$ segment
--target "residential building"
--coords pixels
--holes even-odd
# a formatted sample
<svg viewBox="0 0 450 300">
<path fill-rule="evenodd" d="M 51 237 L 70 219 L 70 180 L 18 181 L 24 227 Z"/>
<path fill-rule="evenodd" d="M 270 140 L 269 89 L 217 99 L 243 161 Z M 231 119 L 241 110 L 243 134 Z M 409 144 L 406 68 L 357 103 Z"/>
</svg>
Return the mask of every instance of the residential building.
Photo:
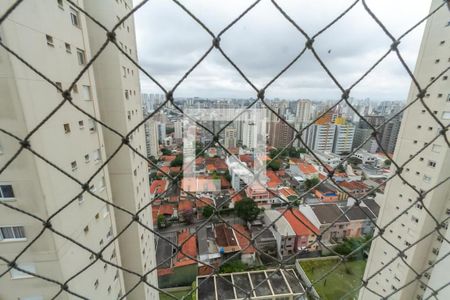
<svg viewBox="0 0 450 300">
<path fill-rule="evenodd" d="M 226 149 L 233 148 L 237 146 L 237 132 L 235 128 L 233 127 L 226 127 L 224 131 L 224 136 L 225 134 L 224 141 L 224 146 Z"/>
<path fill-rule="evenodd" d="M 319 244 L 316 240 L 316 238 L 320 233 L 319 229 L 312 223 L 296 208 L 292 208 L 283 213 L 283 216 L 287 221 L 296 234 L 295 248 L 295 252 L 302 251 L 300 252 L 310 251 L 314 251 L 319 248 Z"/>
<path fill-rule="evenodd" d="M 182 141 L 183 137 L 183 122 L 179 120 L 174 122 L 174 139 L 176 143 L 180 143 Z"/>
<path fill-rule="evenodd" d="M 382 238 L 376 238 L 372 243 L 364 278 L 369 278 L 367 289 L 363 288 L 360 293 L 360 299 L 378 299 L 389 295 L 394 292 L 393 299 L 423 299 L 432 295 L 433 291 L 440 290 L 437 296 L 440 300 L 450 298 L 450 288 L 447 275 L 450 267 L 450 261 L 448 257 L 440 261 L 437 266 L 431 267 L 444 254 L 439 252 L 447 247 L 440 234 L 448 236 L 448 220 L 437 233 L 436 221 L 440 223 L 448 219 L 450 211 L 450 186 L 447 179 L 450 175 L 450 150 L 442 135 L 435 139 L 441 129 L 433 117 L 439 118 L 446 127 L 449 123 L 450 103 L 448 99 L 450 84 L 447 72 L 428 87 L 424 96 L 424 102 L 435 115 L 431 116 L 419 101 L 413 104 L 419 92 L 412 83 L 407 100 L 409 108 L 404 112 L 393 160 L 400 165 L 410 160 L 403 168 L 402 179 L 397 176 L 388 182 L 384 191 L 378 223 L 379 228 L 386 228 Z M 450 53 L 450 31 L 447 25 L 450 13 L 447 4 L 443 6 L 428 18 L 422 41 L 414 75 L 421 86 L 426 85 L 447 68 L 448 53 Z M 443 3 L 439 0 L 432 0 L 431 12 Z M 403 180 L 424 193 L 422 197 L 407 184 Z M 423 274 L 419 282 L 417 274 Z M 400 253 L 404 256 L 398 259 Z M 428 284 L 433 290 L 427 288 Z M 417 204 L 412 204 L 421 199 Z"/>
<path fill-rule="evenodd" d="M 308 123 L 311 119 L 311 108 L 312 104 L 310 100 L 298 100 L 296 104 L 296 109 L 295 113 L 296 123 L 302 123 L 300 124 Z"/>
<path fill-rule="evenodd" d="M 355 126 L 350 122 L 348 122 L 345 118 L 337 117 L 335 121 L 335 134 L 333 148 L 333 152 L 339 155 L 346 154 L 350 153 L 352 149 L 355 130 Z"/>
<path fill-rule="evenodd" d="M 280 217 L 281 213 L 276 210 L 268 209 L 264 211 L 264 222 L 266 226 L 270 226 L 270 229 L 273 233 L 277 242 L 277 251 L 279 257 L 285 257 L 291 255 L 295 252 L 296 234 L 287 220 L 282 216 Z"/>
<path fill-rule="evenodd" d="M 135 65 L 115 47 L 106 47 L 93 64 L 94 74 L 97 86 L 97 92 L 99 100 L 100 116 L 105 123 L 110 125 L 120 132 L 129 133 L 129 144 L 134 150 L 129 147 L 123 147 L 117 152 L 117 135 L 109 130 L 105 132 L 105 147 L 107 158 L 114 154 L 114 158 L 108 164 L 110 175 L 111 185 L 115 203 L 121 207 L 133 213 L 137 213 L 142 207 L 149 207 L 138 215 L 149 229 L 153 226 L 151 210 L 149 204 L 151 199 L 149 193 L 148 163 L 144 160 L 139 158 L 134 151 L 146 155 L 145 130 L 142 126 L 131 132 L 143 119 L 140 88 L 139 71 Z M 119 238 L 119 244 L 122 254 L 122 264 L 128 268 L 140 274 L 145 274 L 155 268 L 155 250 L 153 234 L 147 229 L 134 222 Z M 129 14 L 133 6 L 132 0 L 120 2 L 109 0 L 108 3 L 101 1 L 85 1 L 86 10 L 94 15 L 96 19 L 108 28 L 113 28 L 118 22 L 118 16 Z M 121 46 L 121 50 L 137 62 L 136 37 L 134 27 L 134 16 L 130 15 L 117 29 L 115 38 Z M 132 291 L 128 296 L 129 299 L 154 299 L 158 297 L 158 291 L 148 285 L 140 284 L 134 288 L 141 279 L 128 272 L 124 272 L 125 289 Z M 87 24 L 89 35 L 89 41 L 93 49 L 101 48 L 105 38 L 105 31 L 89 18 Z M 128 215 L 121 213 L 116 218 L 118 228 L 125 228 L 130 222 Z M 155 286 L 157 282 L 156 272 L 152 272 L 147 275 L 147 280 Z"/>
<path fill-rule="evenodd" d="M 29 243 L 34 242 L 16 261 L 19 268 L 62 283 L 68 281 L 68 289 L 86 298 L 101 299 L 115 299 L 121 297 L 131 288 L 129 275 L 111 265 L 98 261 L 94 263 L 95 255 L 72 242 L 69 238 L 102 255 L 105 260 L 143 274 L 145 263 L 151 269 L 154 265 L 154 247 L 151 240 L 144 257 L 135 223 L 117 240 L 111 241 L 130 219 L 128 215 L 118 214 L 100 198 L 135 213 L 137 204 L 148 198 L 147 164 L 139 161 L 128 147 L 123 147 L 105 167 L 101 163 L 111 156 L 121 139 L 98 124 L 95 120 L 100 120 L 121 132 L 128 132 L 142 117 L 139 87 L 138 70 L 113 46 L 107 47 L 90 68 L 83 72 L 75 84 L 71 84 L 107 38 L 105 31 L 92 23 L 79 9 L 64 1 L 42 1 L 32 0 L 21 3 L 2 24 L 0 34 L 3 42 L 31 65 L 55 82 L 53 86 L 20 61 L 2 48 L 0 52 L 0 127 L 23 138 L 39 124 L 39 128 L 29 139 L 32 149 L 64 171 L 67 176 L 27 150 L 23 151 L 0 176 L 0 200 L 46 220 L 55 213 L 50 222 L 52 227 L 60 236 L 46 229 L 41 235 L 42 223 L 20 212 L 3 207 L 0 211 L 0 251 L 3 257 L 12 261 Z M 72 299 L 69 293 L 60 293 L 60 286 L 18 270 L 13 268 L 0 279 L 0 299 Z M 116 16 L 128 14 L 132 7 L 132 1 L 77 1 L 78 5 L 111 29 L 117 21 Z M 129 17 L 116 32 L 117 38 L 126 46 L 131 57 L 137 59 L 133 19 Z M 2 151 L 0 159 L 6 161 L 18 148 L 16 140 L 1 136 Z M 40 123 L 63 101 L 62 90 L 69 89 L 72 103 L 96 119 L 90 118 L 66 102 L 41 127 Z M 144 129 L 130 135 L 130 144 L 145 156 Z M 139 285 L 126 299 L 144 299 L 144 285 Z M 11 1 L 1 0 L 0 15 L 12 5 Z M 151 214 L 144 212 L 141 216 L 152 227 Z M 158 294 L 152 288 L 146 299 L 158 299 Z M 155 275 L 149 273 L 148 282 L 156 283 Z M 2 261 L 1 268 L 5 270 L 6 264 Z M 145 236 L 151 236 L 147 230 Z"/>
<path fill-rule="evenodd" d="M 270 127 L 269 140 L 269 145 L 273 146 L 274 147 L 282 149 L 290 144 L 294 137 L 294 131 L 289 124 L 286 123 L 286 121 L 279 120 L 279 121 L 273 124 L 272 123 Z"/>
<path fill-rule="evenodd" d="M 151 157 L 158 158 L 161 154 L 159 147 L 159 139 L 157 122 L 150 118 L 144 125 L 145 136 L 147 153 L 147 157 Z"/>
<path fill-rule="evenodd" d="M 341 209 L 335 204 L 328 203 L 326 204 L 302 205 L 299 206 L 299 211 L 317 228 L 322 234 L 321 242 L 328 246 L 331 246 L 341 241 L 346 237 L 349 236 L 349 227 L 350 223 L 347 217 L 343 213 Z"/>
<path fill-rule="evenodd" d="M 306 139 L 306 143 L 311 150 L 316 151 L 324 151 L 332 152 L 333 150 L 336 127 L 332 120 L 332 114 L 327 114 L 316 120 L 316 122 L 307 129 Z"/>
<path fill-rule="evenodd" d="M 401 123 L 401 116 L 397 116 L 391 120 L 380 129 L 382 130 L 381 137 L 381 142 L 380 144 L 383 150 L 388 153 L 394 153 L 395 146 L 396 144 L 399 132 Z"/>
</svg>

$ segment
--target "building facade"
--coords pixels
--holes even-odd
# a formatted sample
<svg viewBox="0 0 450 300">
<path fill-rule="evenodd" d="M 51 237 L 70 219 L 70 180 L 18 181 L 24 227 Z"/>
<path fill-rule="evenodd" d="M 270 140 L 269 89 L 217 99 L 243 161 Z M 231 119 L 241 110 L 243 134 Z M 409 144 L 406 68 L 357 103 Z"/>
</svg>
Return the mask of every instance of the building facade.
<svg viewBox="0 0 450 300">
<path fill-rule="evenodd" d="M 443 286 L 436 298 L 445 299 L 450 298 L 450 287 L 442 282 L 448 283 L 448 270 L 450 266 L 450 258 L 446 258 L 433 267 L 440 254 L 440 250 L 446 247 L 441 235 L 448 235 L 448 220 L 437 234 L 435 218 L 439 223 L 448 219 L 450 211 L 450 185 L 448 180 L 442 184 L 438 184 L 450 176 L 450 171 L 448 167 L 450 159 L 450 151 L 443 137 L 433 140 L 439 133 L 441 129 L 419 101 L 411 104 L 419 92 L 412 83 L 407 102 L 412 105 L 404 112 L 403 118 L 393 159 L 400 165 L 409 159 L 412 160 L 403 168 L 402 177 L 418 190 L 426 193 L 423 199 L 408 184 L 404 184 L 398 176 L 386 184 L 378 224 L 381 228 L 392 222 L 385 230 L 383 239 L 378 238 L 373 241 L 366 268 L 364 278 L 370 278 L 367 289 L 363 288 L 360 293 L 360 299 L 377 299 L 395 292 L 390 298 L 395 299 L 422 299 L 433 292 L 427 287 L 429 283 L 436 291 Z M 425 86 L 447 67 L 448 53 L 450 53 L 450 27 L 446 26 L 450 15 L 449 8 L 445 5 L 428 19 L 425 29 L 414 74 L 420 84 Z M 427 89 L 424 101 L 446 127 L 449 123 L 450 103 L 447 99 L 450 88 L 447 72 Z M 442 4 L 440 0 L 433 0 L 431 10 Z M 428 145 L 416 158 L 413 155 L 427 145 Z M 398 258 L 400 250 L 404 252 L 403 260 Z M 394 241 L 395 248 L 384 240 Z M 423 275 L 419 282 L 416 272 Z M 423 200 L 410 207 L 417 200 Z M 408 209 L 408 214 L 400 213 Z M 375 291 L 377 295 L 370 291 Z"/>
<path fill-rule="evenodd" d="M 123 146 L 106 167 L 101 163 L 111 156 L 121 142 L 120 138 L 67 102 L 29 138 L 32 149 L 72 176 L 66 176 L 28 151 L 24 151 L 0 176 L 1 200 L 44 219 L 61 209 L 51 220 L 52 228 L 102 255 L 105 260 L 142 274 L 155 266 L 153 238 L 148 230 L 141 230 L 133 223 L 117 240 L 111 241 L 130 221 L 130 216 L 114 209 L 99 199 L 111 202 L 132 212 L 149 202 L 148 188 L 147 163 L 127 147 Z M 2 25 L 0 32 L 2 41 L 38 70 L 56 82 L 54 87 L 4 50 L 0 50 L 1 77 L 0 82 L 0 127 L 23 138 L 64 99 L 60 90 L 66 90 L 107 38 L 105 31 L 87 19 L 83 13 L 65 1 L 44 2 L 32 0 L 20 4 Z M 16 262 L 21 269 L 61 282 L 66 281 L 79 271 L 84 271 L 68 282 L 68 289 L 89 299 L 115 299 L 125 294 L 139 278 L 94 258 L 94 254 L 81 248 L 69 240 L 46 231 L 37 238 L 43 224 L 28 216 L 2 207 L 0 211 L 0 253 L 11 260 L 29 243 L 38 238 Z M 111 43 L 97 59 L 91 68 L 85 71 L 70 91 L 73 104 L 122 133 L 128 133 L 142 118 L 138 71 Z M 59 286 L 18 270 L 11 269 L 0 281 L 0 299 L 51 299 L 60 290 Z M 132 1 L 77 1 L 78 5 L 110 29 L 132 8 Z M 137 60 L 133 18 L 129 17 L 116 31 L 116 37 L 127 54 Z M 0 157 L 2 167 L 17 147 L 17 141 L 2 134 L 0 140 L 2 150 Z M 143 127 L 129 135 L 130 145 L 145 157 L 146 147 Z M 156 290 L 146 291 L 141 283 L 126 299 L 159 299 Z M 139 215 L 145 224 L 152 226 L 151 207 Z M 0 15 L 14 2 L 1 0 Z M 154 272 L 147 276 L 150 283 L 157 285 Z M 61 293 L 57 299 L 77 298 L 67 293 Z M 87 190 L 83 190 L 79 182 L 86 183 Z M 0 268 L 7 272 L 6 265 L 2 262 Z"/>
</svg>

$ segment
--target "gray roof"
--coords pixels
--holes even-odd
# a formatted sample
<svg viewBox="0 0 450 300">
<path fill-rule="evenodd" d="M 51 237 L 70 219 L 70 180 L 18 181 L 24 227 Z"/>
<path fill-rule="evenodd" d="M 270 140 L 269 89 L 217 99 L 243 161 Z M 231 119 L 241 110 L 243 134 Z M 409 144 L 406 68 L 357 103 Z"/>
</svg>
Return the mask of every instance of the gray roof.
<svg viewBox="0 0 450 300">
<path fill-rule="evenodd" d="M 348 218 L 344 216 L 342 216 L 343 213 L 339 207 L 335 204 L 318 204 L 314 205 L 310 205 L 311 208 L 314 212 L 316 216 L 321 224 L 329 224 L 335 222 L 339 222 L 343 223 L 344 222 L 348 222 Z"/>
<path fill-rule="evenodd" d="M 361 201 L 372 211 L 372 213 L 376 216 L 378 216 L 379 215 L 380 207 L 376 202 L 375 200 L 371 199 L 365 199 Z"/>
<path fill-rule="evenodd" d="M 347 207 L 343 207 L 341 208 L 343 212 L 346 212 L 346 215 L 349 220 L 363 220 L 367 219 L 367 220 L 371 219 L 375 219 L 376 217 L 371 211 L 368 207 L 365 207 L 361 206 L 359 207 L 355 206 L 350 207 L 352 208 Z"/>
</svg>

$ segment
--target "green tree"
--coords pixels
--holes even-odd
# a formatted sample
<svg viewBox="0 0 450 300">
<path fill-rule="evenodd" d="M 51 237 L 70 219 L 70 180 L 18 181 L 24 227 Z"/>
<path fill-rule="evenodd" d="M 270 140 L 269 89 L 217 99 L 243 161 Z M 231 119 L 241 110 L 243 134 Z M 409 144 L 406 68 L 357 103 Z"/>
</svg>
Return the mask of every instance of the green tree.
<svg viewBox="0 0 450 300">
<path fill-rule="evenodd" d="M 347 255 L 351 254 L 351 258 L 356 259 L 362 259 L 364 255 L 364 251 L 369 250 L 370 248 L 370 241 L 372 237 L 371 235 L 364 236 L 355 238 L 345 238 L 341 243 L 334 247 L 334 251 L 341 255 L 347 256 Z"/>
<path fill-rule="evenodd" d="M 390 159 L 386 159 L 384 162 L 384 166 L 387 167 L 389 167 L 391 164 L 392 163 Z"/>
<path fill-rule="evenodd" d="M 304 183 L 306 191 L 310 189 L 319 183 L 320 181 L 318 177 L 314 177 L 310 179 L 306 179 Z"/>
<path fill-rule="evenodd" d="M 229 273 L 246 271 L 248 268 L 248 266 L 240 260 L 234 260 L 223 264 L 220 268 L 220 273 Z"/>
<path fill-rule="evenodd" d="M 269 168 L 273 170 L 273 171 L 277 171 L 279 170 L 281 165 L 281 161 L 278 159 L 274 160 L 273 160 L 266 166 Z"/>
<path fill-rule="evenodd" d="M 341 172 L 339 173 L 345 172 L 345 169 L 342 164 L 340 164 L 336 167 L 336 171 Z"/>
<path fill-rule="evenodd" d="M 254 200 L 250 198 L 245 198 L 235 204 L 235 211 L 236 215 L 246 221 L 252 221 L 256 219 L 261 210 L 258 207 Z"/>
<path fill-rule="evenodd" d="M 166 227 L 166 220 L 164 216 L 165 215 L 161 215 L 161 214 L 157 216 L 157 224 L 158 228 L 162 228 Z"/>
<path fill-rule="evenodd" d="M 171 167 L 175 167 L 182 166 L 183 164 L 183 155 L 181 154 L 177 155 L 176 157 L 170 164 Z"/>
<path fill-rule="evenodd" d="M 214 214 L 214 208 L 211 206 L 207 206 L 203 208 L 202 214 L 205 218 L 209 218 L 210 216 Z"/>
<path fill-rule="evenodd" d="M 164 149 L 161 149 L 161 153 L 164 155 L 171 155 L 172 153 L 172 151 L 166 148 L 162 148 Z"/>
</svg>

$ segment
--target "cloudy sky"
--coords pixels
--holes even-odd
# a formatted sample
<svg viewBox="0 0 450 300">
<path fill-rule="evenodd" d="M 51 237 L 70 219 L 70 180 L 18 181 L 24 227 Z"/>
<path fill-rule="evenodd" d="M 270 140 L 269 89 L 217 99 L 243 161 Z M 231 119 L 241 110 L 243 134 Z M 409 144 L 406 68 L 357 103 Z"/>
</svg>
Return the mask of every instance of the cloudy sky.
<svg viewBox="0 0 450 300">
<path fill-rule="evenodd" d="M 209 34 L 171 0 L 150 0 L 135 15 L 138 49 L 140 64 L 169 90 L 183 75 L 209 48 L 212 40 Z M 242 70 L 258 88 L 262 87 L 285 66 L 298 55 L 305 43 L 304 37 L 286 20 L 269 0 L 263 0 L 222 36 L 221 45 L 224 51 Z M 350 12 L 316 39 L 314 46 L 321 58 L 345 88 L 354 82 L 387 51 L 391 42 L 359 2 Z M 208 56 L 175 92 L 175 97 L 254 97 L 255 93 L 216 48 Z M 266 92 L 266 97 L 292 99 L 306 98 L 317 99 L 337 99 L 341 94 L 310 52 L 306 52 L 287 72 L 270 86 Z M 411 82 L 395 54 L 391 53 L 381 64 L 351 92 L 353 97 L 385 100 L 405 100 Z M 278 0 L 278 4 L 310 35 L 314 35 L 349 6 L 355 0 Z M 367 0 L 368 5 L 387 27 L 394 36 L 399 36 L 426 15 L 429 10 L 430 0 Z M 254 1 L 238 0 L 189 0 L 180 2 L 211 29 L 216 35 L 246 9 Z M 402 40 L 399 48 L 408 65 L 413 69 L 424 28 L 422 24 Z M 142 92 L 159 93 L 160 89 L 141 73 Z"/>
</svg>

